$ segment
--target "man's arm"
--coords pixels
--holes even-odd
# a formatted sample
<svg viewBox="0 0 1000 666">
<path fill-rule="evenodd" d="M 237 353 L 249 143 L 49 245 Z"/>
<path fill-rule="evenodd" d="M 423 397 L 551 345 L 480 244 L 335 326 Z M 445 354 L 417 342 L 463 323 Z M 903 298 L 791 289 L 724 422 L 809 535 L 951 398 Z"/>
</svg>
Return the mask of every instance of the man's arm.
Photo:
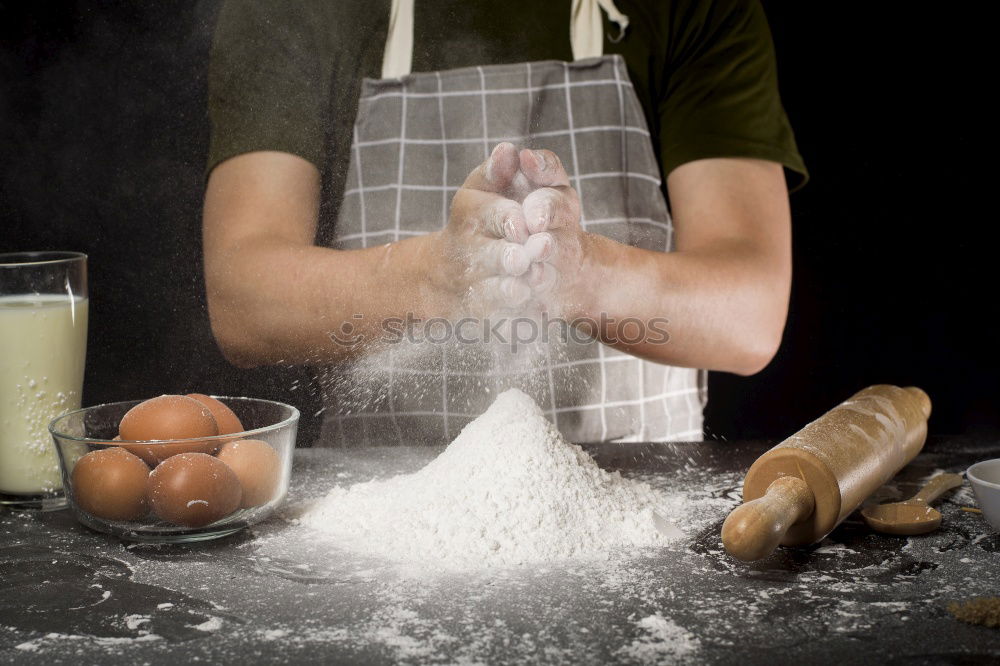
<svg viewBox="0 0 1000 666">
<path fill-rule="evenodd" d="M 206 290 L 212 330 L 225 356 L 236 365 L 249 366 L 271 363 L 326 363 L 370 351 L 384 332 L 382 322 L 411 315 L 421 319 L 454 315 L 471 293 L 481 302 L 493 297 L 505 305 L 529 289 L 517 287 L 529 263 L 519 243 L 528 237 L 520 207 L 498 193 L 510 187 L 518 171 L 517 152 L 511 144 L 500 144 L 488 160 L 475 169 L 454 198 L 448 227 L 441 231 L 375 247 L 353 250 L 338 250 L 314 246 L 320 193 L 320 175 L 309 161 L 287 153 L 262 151 L 244 154 L 224 161 L 211 172 L 206 191 L 203 224 Z M 330 333 L 362 338 L 366 344 L 349 346 L 335 341 Z M 343 324 L 351 325 L 350 335 L 344 335 Z"/>
<path fill-rule="evenodd" d="M 521 152 L 521 166 L 529 180 L 540 187 L 524 199 L 525 218 L 532 236 L 527 245 L 538 245 L 544 273 L 552 273 L 552 292 L 539 294 L 540 302 L 611 346 L 657 362 L 749 374 L 759 371 L 770 361 L 779 346 L 787 312 L 791 275 L 790 215 L 782 168 L 779 164 L 760 160 L 720 158 L 693 161 L 675 169 L 668 178 L 675 230 L 676 251 L 667 253 L 631 247 L 581 229 L 580 203 L 557 156 L 549 151 Z M 664 328 L 670 337 L 664 341 Z"/>
<path fill-rule="evenodd" d="M 791 226 L 787 191 L 781 164 L 759 160 L 718 158 L 693 161 L 674 169 L 667 179 L 675 230 L 676 252 L 664 253 L 624 246 L 599 236 L 587 235 L 587 271 L 604 290 L 591 292 L 593 297 L 583 300 L 582 314 L 598 319 L 602 312 L 620 321 L 630 316 L 641 319 L 666 318 L 670 340 L 665 344 L 626 344 L 611 342 L 636 333 L 609 325 L 601 333 L 602 339 L 623 350 L 658 362 L 745 374 L 757 373 L 769 363 L 779 347 L 787 314 L 791 277 Z"/>
<path fill-rule="evenodd" d="M 212 330 L 228 360 L 242 366 L 281 362 L 301 362 L 311 356 L 342 357 L 351 350 L 333 343 L 328 332 L 339 331 L 340 321 L 351 321 L 351 312 L 369 313 L 376 304 L 384 311 L 396 311 L 392 301 L 418 303 L 420 283 L 411 272 L 420 262 L 424 244 L 419 237 L 393 246 L 394 261 L 387 261 L 390 252 L 388 245 L 345 253 L 314 246 L 320 191 L 319 172 L 309 161 L 283 152 L 254 152 L 226 160 L 211 172 L 206 192 L 203 223 L 206 286 Z M 357 323 L 377 323 L 377 316 Z"/>
</svg>

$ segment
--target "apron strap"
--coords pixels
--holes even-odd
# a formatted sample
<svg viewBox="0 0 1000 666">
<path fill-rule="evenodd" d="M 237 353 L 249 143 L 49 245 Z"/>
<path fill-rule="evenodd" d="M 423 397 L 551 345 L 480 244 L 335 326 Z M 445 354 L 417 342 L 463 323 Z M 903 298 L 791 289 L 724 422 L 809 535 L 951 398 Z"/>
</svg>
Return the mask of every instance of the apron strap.
<svg viewBox="0 0 1000 666">
<path fill-rule="evenodd" d="M 389 25 L 382 66 L 382 79 L 399 78 L 407 75 L 411 72 L 412 62 L 414 14 L 414 0 L 392 0 L 390 14 Z"/>
<path fill-rule="evenodd" d="M 574 60 L 603 56 L 603 23 L 599 10 L 604 9 L 610 20 L 619 26 L 619 34 L 610 40 L 615 44 L 622 39 L 629 24 L 629 18 L 619 11 L 612 0 L 572 0 L 570 22 L 570 39 Z M 400 78 L 411 73 L 412 63 L 414 14 L 414 0 L 392 0 L 388 32 L 382 64 L 382 78 Z"/>
<path fill-rule="evenodd" d="M 612 0 L 573 0 L 571 8 L 570 35 L 571 46 L 574 60 L 603 56 L 603 24 L 600 12 L 601 8 L 607 13 L 610 20 L 619 26 L 619 35 L 610 39 L 615 44 L 624 37 L 625 31 L 629 23 L 629 18 L 619 11 Z"/>
</svg>

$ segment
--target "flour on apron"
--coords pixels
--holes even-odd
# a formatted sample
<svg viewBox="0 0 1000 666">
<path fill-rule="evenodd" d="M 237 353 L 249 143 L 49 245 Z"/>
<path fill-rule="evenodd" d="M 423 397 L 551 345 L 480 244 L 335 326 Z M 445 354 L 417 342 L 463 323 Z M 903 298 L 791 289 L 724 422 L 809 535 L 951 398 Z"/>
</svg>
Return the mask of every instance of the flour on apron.
<svg viewBox="0 0 1000 666">
<path fill-rule="evenodd" d="M 567 62 L 552 61 L 484 66 L 363 81 L 344 196 L 333 235 L 333 247 L 348 249 L 380 245 L 439 230 L 447 223 L 450 201 L 472 169 L 485 160 L 498 142 L 509 141 L 520 147 L 549 149 L 559 155 L 581 200 L 583 229 L 637 247 L 660 251 L 673 251 L 672 227 L 646 122 L 621 56 L 612 55 Z M 326 445 L 376 445 L 450 441 L 464 425 L 482 413 L 502 390 L 517 386 L 531 395 L 570 441 L 659 441 L 701 439 L 706 372 L 667 366 L 638 359 L 594 341 L 539 344 L 512 354 L 504 348 L 449 344 L 397 345 L 376 357 L 330 367 L 323 372 L 325 408 L 321 441 Z"/>
</svg>

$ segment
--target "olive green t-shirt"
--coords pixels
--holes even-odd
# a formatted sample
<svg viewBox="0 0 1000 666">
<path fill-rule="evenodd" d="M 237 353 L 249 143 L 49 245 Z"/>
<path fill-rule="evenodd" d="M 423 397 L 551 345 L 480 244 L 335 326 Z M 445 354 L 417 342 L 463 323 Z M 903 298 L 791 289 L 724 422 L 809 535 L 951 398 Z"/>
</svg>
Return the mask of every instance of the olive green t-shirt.
<svg viewBox="0 0 1000 666">
<path fill-rule="evenodd" d="M 209 109 L 212 127 L 208 169 L 241 153 L 263 150 L 286 151 L 311 161 L 324 175 L 324 216 L 336 214 L 349 161 L 352 132 L 362 77 L 380 77 L 391 0 L 228 0 L 222 7 L 214 35 L 209 74 Z M 624 37 L 614 44 L 619 29 L 605 17 L 605 54 L 621 54 L 643 108 L 664 178 L 680 164 L 709 157 L 750 157 L 782 163 L 790 172 L 789 182 L 796 188 L 808 177 L 779 97 L 773 44 L 763 9 L 757 0 L 616 0 L 617 7 L 631 19 Z M 432 71 L 479 65 L 572 59 L 569 34 L 570 0 L 418 0 L 415 4 L 413 71 Z"/>
</svg>

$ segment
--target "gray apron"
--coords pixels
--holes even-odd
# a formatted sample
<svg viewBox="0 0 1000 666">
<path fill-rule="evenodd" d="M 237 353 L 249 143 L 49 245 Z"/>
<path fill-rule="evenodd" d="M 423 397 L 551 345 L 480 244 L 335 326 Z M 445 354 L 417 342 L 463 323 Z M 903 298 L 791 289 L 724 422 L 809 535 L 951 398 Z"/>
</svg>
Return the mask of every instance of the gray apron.
<svg viewBox="0 0 1000 666">
<path fill-rule="evenodd" d="M 344 249 L 371 247 L 439 230 L 447 223 L 450 201 L 471 170 L 484 161 L 496 144 L 506 140 L 520 147 L 549 149 L 559 155 L 581 200 L 583 229 L 637 247 L 666 252 L 673 249 L 672 224 L 661 188 L 661 178 L 645 119 L 621 56 L 612 55 L 567 62 L 552 61 L 484 66 L 363 81 L 343 201 L 334 230 L 333 247 Z M 567 341 L 534 346 L 511 353 L 495 347 L 453 344 L 391 345 L 387 351 L 358 361 L 330 366 L 321 373 L 325 405 L 321 442 L 325 445 L 378 445 L 451 441 L 466 423 L 480 415 L 503 389 L 516 386 L 530 394 L 569 441 L 672 441 L 701 439 L 706 389 L 706 372 L 643 361 L 594 341 Z"/>
</svg>

